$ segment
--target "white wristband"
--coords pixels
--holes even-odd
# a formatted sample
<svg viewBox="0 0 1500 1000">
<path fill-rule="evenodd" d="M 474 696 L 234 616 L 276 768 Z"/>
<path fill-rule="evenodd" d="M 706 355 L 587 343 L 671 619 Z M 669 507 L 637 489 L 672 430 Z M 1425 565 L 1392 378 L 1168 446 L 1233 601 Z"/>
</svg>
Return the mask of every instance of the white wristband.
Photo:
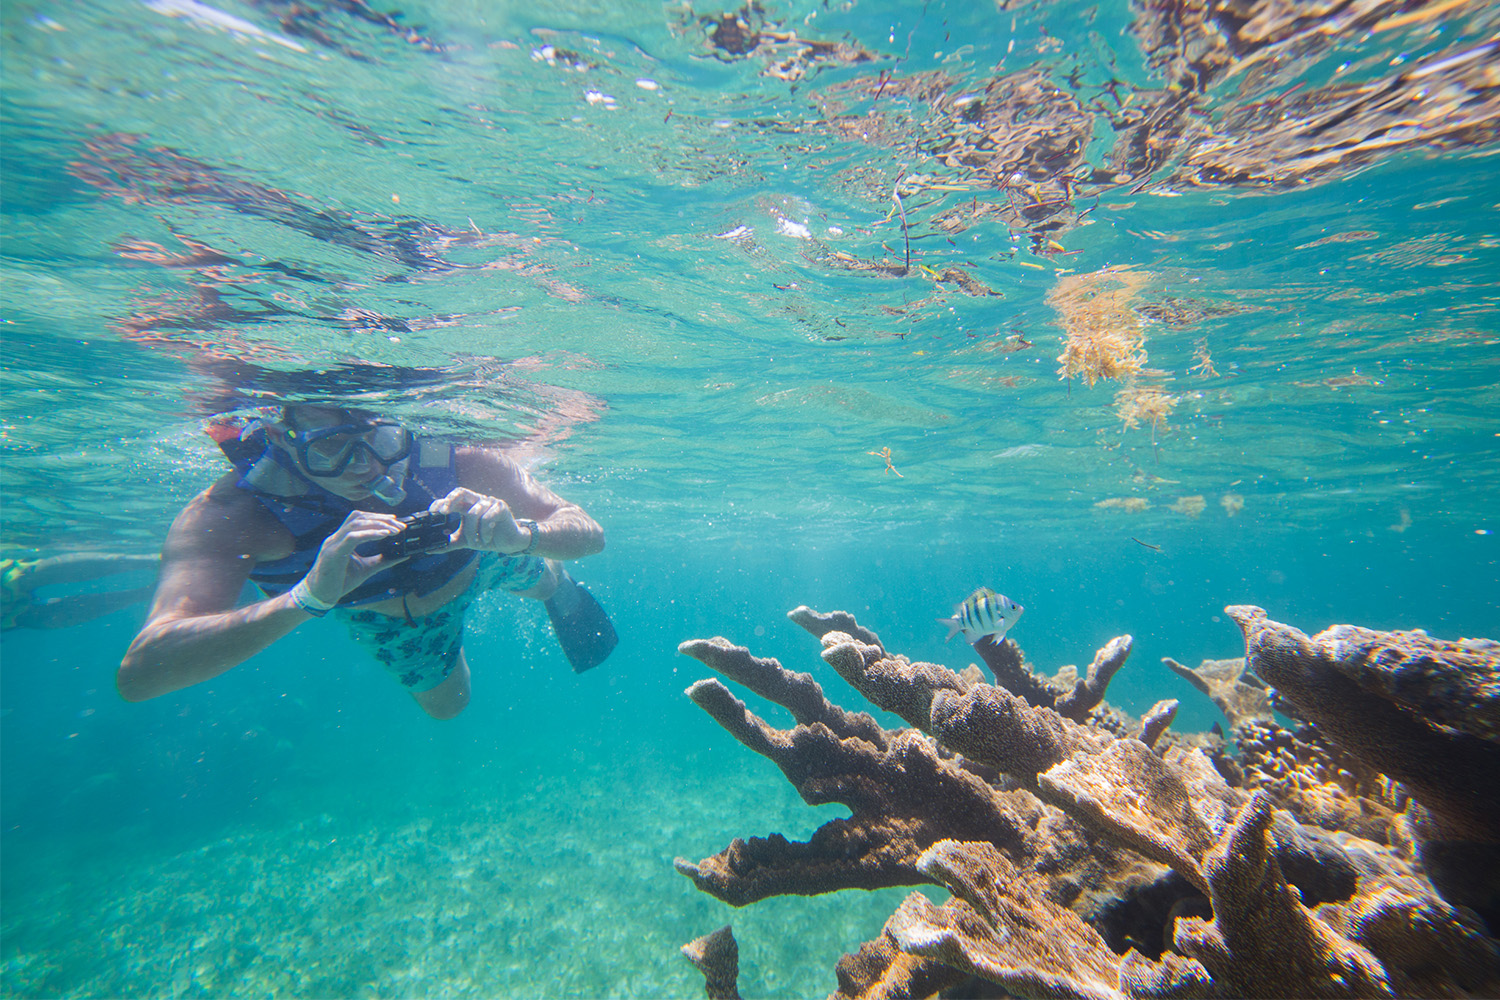
<svg viewBox="0 0 1500 1000">
<path fill-rule="evenodd" d="M 293 603 L 299 608 L 310 615 L 317 617 L 322 617 L 336 605 L 321 600 L 312 594 L 304 577 L 290 590 L 289 595 Z"/>
</svg>

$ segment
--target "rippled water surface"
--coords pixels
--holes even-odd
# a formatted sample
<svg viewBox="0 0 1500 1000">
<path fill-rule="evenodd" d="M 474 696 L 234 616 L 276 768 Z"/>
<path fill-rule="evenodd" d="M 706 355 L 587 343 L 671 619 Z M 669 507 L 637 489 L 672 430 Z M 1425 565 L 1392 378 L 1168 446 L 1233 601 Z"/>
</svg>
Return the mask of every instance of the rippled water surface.
<svg viewBox="0 0 1500 1000">
<path fill-rule="evenodd" d="M 675 948 L 732 918 L 746 950 L 746 990 L 790 997 L 829 991 L 837 955 L 876 934 L 895 897 L 779 900 L 736 912 L 694 892 L 669 863 L 756 833 L 806 834 L 822 817 L 680 697 L 702 669 L 674 653 L 679 640 L 722 633 L 800 669 L 824 668 L 782 613 L 799 603 L 855 611 L 899 651 L 963 666 L 931 621 L 983 582 L 1027 604 L 1014 638 L 1048 671 L 1130 631 L 1139 650 L 1110 697 L 1137 713 L 1162 696 L 1182 697 L 1188 727 L 1214 722 L 1213 709 L 1156 665 L 1159 657 L 1234 656 L 1242 648 L 1221 607 L 1250 601 L 1311 632 L 1332 622 L 1495 635 L 1500 425 L 1497 8 L 1483 4 L 1334 5 L 1313 16 L 1267 4 L 1000 2 L 539 3 L 347 0 L 5 4 L 0 482 L 5 553 L 155 552 L 175 511 L 227 467 L 202 428 L 210 417 L 338 391 L 441 437 L 505 445 L 605 525 L 610 548 L 580 566 L 625 636 L 607 669 L 573 678 L 534 610 L 496 602 L 469 623 L 476 701 L 458 722 L 431 724 L 342 635 L 309 627 L 212 684 L 142 706 L 119 703 L 111 675 L 143 607 L 58 632 L 7 631 L 4 643 L 4 992 L 29 995 L 223 995 L 234 981 L 281 995 L 694 995 L 702 986 Z"/>
</svg>

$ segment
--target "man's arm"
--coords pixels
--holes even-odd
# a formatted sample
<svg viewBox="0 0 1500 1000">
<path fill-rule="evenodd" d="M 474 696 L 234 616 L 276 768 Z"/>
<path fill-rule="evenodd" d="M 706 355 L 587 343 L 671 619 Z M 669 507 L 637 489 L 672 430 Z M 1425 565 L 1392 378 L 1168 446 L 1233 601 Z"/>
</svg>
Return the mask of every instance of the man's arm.
<svg viewBox="0 0 1500 1000">
<path fill-rule="evenodd" d="M 174 522 L 165 544 L 156 595 L 147 622 L 127 652 L 117 674 L 117 688 L 128 701 L 141 701 L 211 679 L 258 653 L 311 617 L 294 599 L 293 591 L 234 609 L 235 602 L 256 562 L 279 557 L 278 547 L 291 548 L 284 529 L 227 477 L 191 502 Z M 313 600 L 329 607 L 373 574 L 399 560 L 358 556 L 354 551 L 360 544 L 400 532 L 402 523 L 392 515 L 355 511 L 326 539 L 301 586 Z"/>
<path fill-rule="evenodd" d="M 460 448 L 457 453 L 457 469 L 460 482 L 464 488 L 502 502 L 509 515 L 496 530 L 501 535 L 508 533 L 512 538 L 496 537 L 497 551 L 523 551 L 530 543 L 527 529 L 514 526 L 514 519 L 529 519 L 537 522 L 538 539 L 530 554 L 560 560 L 572 560 L 602 551 L 605 544 L 604 532 L 598 523 L 578 506 L 560 497 L 539 483 L 522 467 L 499 452 L 482 448 Z M 458 510 L 474 509 L 463 504 L 455 504 L 449 509 Z"/>
<path fill-rule="evenodd" d="M 233 607 L 260 553 L 267 548 L 265 533 L 280 530 L 280 525 L 268 525 L 255 501 L 222 481 L 195 498 L 176 518 L 165 542 L 156 594 L 146 623 L 125 654 L 117 675 L 117 688 L 127 701 L 141 701 L 206 681 L 243 662 L 311 617 L 284 594 L 237 609 Z"/>
</svg>

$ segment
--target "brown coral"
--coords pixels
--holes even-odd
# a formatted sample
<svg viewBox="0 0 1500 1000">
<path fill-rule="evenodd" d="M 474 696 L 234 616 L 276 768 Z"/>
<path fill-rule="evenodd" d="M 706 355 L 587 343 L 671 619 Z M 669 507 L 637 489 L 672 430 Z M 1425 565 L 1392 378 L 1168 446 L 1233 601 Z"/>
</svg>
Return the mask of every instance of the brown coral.
<svg viewBox="0 0 1500 1000">
<path fill-rule="evenodd" d="M 680 859 L 676 866 L 703 890 L 737 906 L 773 895 L 822 893 L 842 888 L 876 888 L 925 882 L 914 861 L 927 846 L 946 837 L 988 837 L 1019 845 L 1025 821 L 1010 813 L 981 779 L 950 758 L 943 758 L 929 737 L 911 730 L 872 733 L 864 724 L 869 715 L 831 714 L 788 731 L 776 730 L 757 718 L 717 680 L 702 680 L 687 690 L 690 697 L 742 743 L 776 763 L 808 804 L 839 802 L 849 806 L 852 816 L 827 822 L 805 843 L 791 843 L 777 834 L 767 839 L 736 840 L 723 852 L 696 864 Z M 727 666 L 739 677 L 754 676 L 756 689 L 793 700 L 787 693 L 798 690 L 795 678 L 773 660 L 761 660 L 721 639 L 708 643 L 684 643 L 680 650 L 722 670 Z M 828 723 L 857 720 L 835 732 Z"/>
<path fill-rule="evenodd" d="M 823 640 L 824 659 L 867 698 L 916 726 L 866 739 L 836 733 L 822 720 L 778 732 L 752 716 L 716 680 L 695 684 L 689 693 L 740 740 L 778 763 L 810 803 L 845 801 L 854 815 L 826 825 L 806 844 L 737 841 L 714 859 L 678 867 L 713 894 L 742 904 L 772 892 L 815 892 L 855 885 L 942 883 L 955 897 L 940 907 L 913 893 L 875 940 L 839 963 L 839 996 L 925 997 L 969 974 L 1018 995 L 1067 997 L 1398 996 L 1484 996 L 1500 987 L 1500 950 L 1471 916 L 1438 898 L 1416 868 L 1377 842 L 1333 839 L 1279 811 L 1270 789 L 1250 794 L 1229 784 L 1200 751 L 1172 745 L 1163 751 L 1096 725 L 1080 725 L 1014 694 L 934 664 L 915 663 L 834 627 L 854 622 L 801 609 L 793 614 Z M 719 640 L 684 646 L 819 719 L 851 727 L 858 718 L 810 694 L 810 681 Z M 1126 911 L 1152 917 L 1167 949 L 1146 954 L 1125 947 L 1153 937 L 1145 927 L 1121 935 L 1116 919 Z M 1431 664 L 1417 671 L 1432 690 L 1458 681 Z M 1483 724 L 1462 710 L 1439 713 L 1450 723 Z M 1149 895 L 1160 903 L 1132 908 Z"/>
<path fill-rule="evenodd" d="M 1242 786 L 1249 790 L 1266 789 L 1281 808 L 1285 808 L 1304 823 L 1330 830 L 1343 831 L 1378 843 L 1401 846 L 1404 840 L 1404 815 L 1408 800 L 1399 785 L 1327 741 L 1314 726 L 1303 726 L 1296 730 L 1284 729 L 1271 718 L 1247 722 L 1235 729 L 1235 740 L 1241 754 Z"/>
<path fill-rule="evenodd" d="M 918 892 L 907 898 L 890 922 L 890 934 L 903 950 L 961 970 L 997 985 L 1016 996 L 1121 996 L 1116 989 L 1118 960 L 1099 934 L 1071 912 L 1054 904 L 1037 888 L 1035 877 L 1019 870 L 989 844 L 944 842 L 923 853 L 919 866 L 947 886 L 957 899 L 937 908 Z"/>
<path fill-rule="evenodd" d="M 708 1000 L 741 1000 L 737 986 L 738 974 L 738 944 L 729 925 L 725 925 L 717 930 L 694 940 L 681 948 L 681 953 L 705 976 L 705 992 Z"/>
<path fill-rule="evenodd" d="M 1495 775 L 1500 774 L 1500 646 L 1487 640 L 1438 641 L 1419 631 L 1383 633 L 1346 625 L 1331 627 L 1310 638 L 1295 628 L 1268 620 L 1262 608 L 1236 605 L 1225 610 L 1245 631 L 1248 659 L 1256 674 L 1324 736 L 1371 769 L 1402 783 L 1427 814 L 1415 816 L 1422 860 L 1430 876 L 1451 900 L 1475 907 L 1492 920 L 1500 919 L 1500 801 L 1494 794 Z"/>
<path fill-rule="evenodd" d="M 1204 659 L 1197 668 L 1189 668 L 1169 657 L 1162 657 L 1162 664 L 1208 697 L 1223 712 L 1233 731 L 1253 721 L 1272 721 L 1274 717 L 1270 695 L 1263 682 L 1252 673 L 1248 673 L 1245 658 L 1210 660 Z"/>
</svg>

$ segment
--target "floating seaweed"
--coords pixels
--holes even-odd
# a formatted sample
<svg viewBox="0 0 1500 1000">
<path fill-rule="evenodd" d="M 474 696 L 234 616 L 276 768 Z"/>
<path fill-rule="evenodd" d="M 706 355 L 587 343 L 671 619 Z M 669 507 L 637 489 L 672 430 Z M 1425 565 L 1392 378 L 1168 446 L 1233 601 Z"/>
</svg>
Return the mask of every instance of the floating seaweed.
<svg viewBox="0 0 1500 1000">
<path fill-rule="evenodd" d="M 1141 304 L 1135 307 L 1141 315 L 1175 329 L 1184 329 L 1205 320 L 1237 315 L 1251 311 L 1254 307 L 1239 304 L 1192 297 L 1168 295 Z"/>
<path fill-rule="evenodd" d="M 844 803 L 852 815 L 823 824 L 805 844 L 780 837 L 737 839 L 715 857 L 676 864 L 700 889 L 739 907 L 770 896 L 932 883 L 953 894 L 940 906 L 914 891 L 888 920 L 881 936 L 838 961 L 836 999 L 992 995 L 1083 998 L 1294 996 L 1488 997 L 1500 989 L 1500 946 L 1484 925 L 1500 916 L 1500 806 L 1488 789 L 1500 765 L 1500 644 L 1486 640 L 1434 641 L 1423 632 L 1382 633 L 1341 625 L 1310 638 L 1247 605 L 1225 609 L 1246 634 L 1247 659 L 1183 672 L 1231 712 L 1238 761 L 1219 742 L 1169 733 L 1176 702 L 1162 702 L 1134 721 L 1100 700 L 1131 648 L 1128 635 L 1106 646 L 1071 693 L 1035 673 L 1012 640 L 976 647 L 997 681 L 888 653 L 877 636 L 843 612 L 792 611 L 789 617 L 821 640 L 824 661 L 869 701 L 911 727 L 892 730 L 831 703 L 811 675 L 794 673 L 722 638 L 686 642 L 679 650 L 791 712 L 796 725 L 779 731 L 754 715 L 716 678 L 697 681 L 686 693 L 739 741 L 776 763 L 808 804 Z M 1303 720 L 1289 738 L 1268 711 L 1270 686 L 1278 709 Z M 1259 701 L 1240 711 L 1237 692 L 1253 689 Z M 712 971 L 710 996 L 732 995 Z"/>
<path fill-rule="evenodd" d="M 693 23 L 704 33 L 706 43 L 716 58 L 728 61 L 753 58 L 765 59 L 762 75 L 786 81 L 797 81 L 824 65 L 845 66 L 872 61 L 876 55 L 861 47 L 844 42 L 832 42 L 806 38 L 769 17 L 764 7 L 753 0 L 736 10 L 692 18 L 690 7 L 682 24 Z"/>
<path fill-rule="evenodd" d="M 1213 364 L 1211 355 L 1205 338 L 1197 342 L 1194 351 L 1194 359 L 1197 363 L 1190 369 L 1190 373 L 1198 377 L 1207 378 L 1219 377 L 1219 373 Z"/>
<path fill-rule="evenodd" d="M 1499 52 L 1493 9 L 1471 10 L 1467 31 L 1492 39 L 1476 45 L 1462 40 L 1377 80 L 1342 79 L 1309 88 L 1300 80 L 1342 42 L 1435 16 L 1454 5 L 1448 0 L 1419 0 L 1395 18 L 1380 4 L 1318 6 L 1252 0 L 1232 5 L 1185 3 L 1133 5 L 1133 30 L 1149 67 L 1166 85 L 1139 89 L 1115 79 L 1087 99 L 1079 78 L 1033 67 L 998 74 L 980 83 L 935 71 L 899 76 L 894 68 L 836 84 L 814 98 L 824 117 L 801 127 L 900 152 L 939 206 L 924 223 L 950 236 L 982 223 L 1003 223 L 1011 233 L 1028 233 L 1033 253 L 1046 257 L 1063 251 L 1057 237 L 1086 221 L 1079 201 L 1118 189 L 1173 194 L 1184 188 L 1288 189 L 1339 179 L 1399 152 L 1424 147 L 1444 150 L 1480 147 L 1500 138 L 1500 88 L 1491 69 Z M 767 37 L 759 5 L 751 4 L 734 14 L 710 20 L 719 50 L 746 54 L 768 45 L 810 45 L 789 32 Z M 874 200 L 885 202 L 897 169 L 851 168 L 844 181 Z M 813 46 L 809 55 L 769 74 L 799 79 L 809 58 L 849 63 L 859 57 Z M 1469 259 L 1461 253 L 1436 254 L 1417 248 L 1399 253 L 1402 262 L 1449 264 Z M 1101 119 L 1114 128 L 1114 143 L 1092 162 L 1088 154 Z M 1362 230 L 1330 235 L 1298 248 L 1373 238 Z M 1043 29 L 1042 52 L 1059 43 Z M 1238 87 L 1216 86 L 1238 75 Z"/>
<path fill-rule="evenodd" d="M 1322 387 L 1334 390 L 1368 386 L 1377 384 L 1374 380 L 1355 371 L 1347 375 L 1334 376 L 1318 381 L 1302 381 L 1294 382 L 1293 385 L 1300 388 L 1311 388 Z"/>
<path fill-rule="evenodd" d="M 1139 426 L 1142 421 L 1150 424 L 1154 440 L 1177 404 L 1179 398 L 1155 387 L 1131 385 L 1118 391 L 1115 400 L 1116 411 L 1123 424 L 1123 429 L 1128 430 Z"/>
<path fill-rule="evenodd" d="M 399 14 L 390 14 L 374 9 L 364 0 L 250 0 L 254 5 L 277 19 L 281 30 L 290 36 L 304 39 L 358 61 L 373 62 L 372 57 L 349 42 L 341 41 L 339 36 L 348 36 L 357 40 L 356 32 L 360 24 L 371 25 L 408 44 L 430 53 L 439 54 L 446 51 L 447 47 L 414 27 L 401 23 Z"/>
<path fill-rule="evenodd" d="M 1198 518 L 1206 508 L 1206 502 L 1203 496 L 1198 495 L 1180 497 L 1169 507 L 1173 511 L 1194 519 Z"/>
<path fill-rule="evenodd" d="M 1132 513 L 1142 512 L 1153 506 L 1145 498 L 1137 497 L 1115 497 L 1097 501 L 1093 507 L 1100 509 L 1117 509 Z"/>
<path fill-rule="evenodd" d="M 1377 231 L 1357 230 L 1337 233 L 1296 246 L 1295 249 L 1301 250 L 1336 243 L 1359 242 L 1378 239 L 1380 235 Z"/>
<path fill-rule="evenodd" d="M 1154 277 L 1148 272 L 1116 267 L 1090 273 L 1062 276 L 1046 300 L 1058 313 L 1067 338 L 1063 354 L 1058 357 L 1060 378 L 1081 377 L 1090 388 L 1100 379 L 1121 379 L 1142 374 L 1147 357 L 1143 346 L 1145 337 L 1142 321 L 1131 306 L 1136 294 Z"/>
</svg>

